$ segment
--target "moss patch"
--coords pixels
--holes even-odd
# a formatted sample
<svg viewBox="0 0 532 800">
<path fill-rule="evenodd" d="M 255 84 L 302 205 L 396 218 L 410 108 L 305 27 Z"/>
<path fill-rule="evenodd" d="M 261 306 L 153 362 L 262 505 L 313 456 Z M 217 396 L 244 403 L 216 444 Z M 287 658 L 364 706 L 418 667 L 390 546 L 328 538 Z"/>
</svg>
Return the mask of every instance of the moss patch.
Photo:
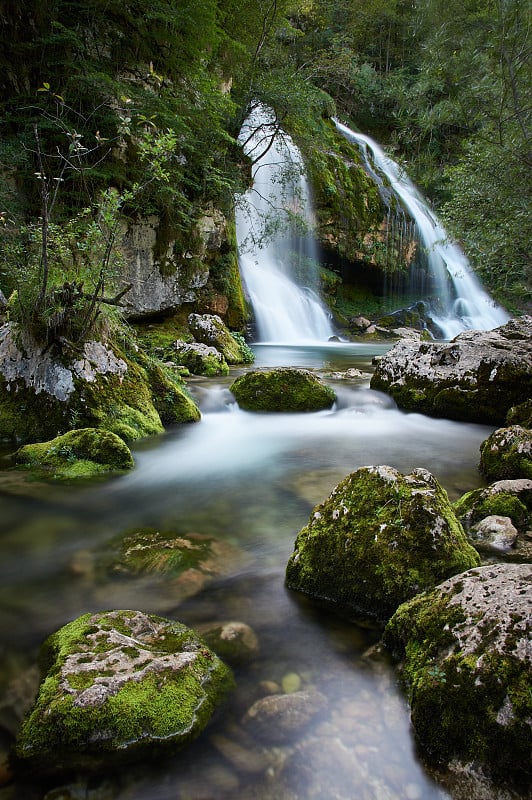
<svg viewBox="0 0 532 800">
<path fill-rule="evenodd" d="M 290 368 L 279 368 L 268 370 L 257 370 L 251 371 L 241 376 L 234 381 L 230 388 L 241 409 L 256 411 L 299 412 L 315 411 L 331 407 L 336 398 L 335 394 L 331 387 L 324 384 L 318 377 L 307 371 Z"/>
<path fill-rule="evenodd" d="M 446 493 L 433 476 L 424 470 L 415 470 L 411 475 L 403 476 L 390 466 L 361 468 L 343 480 L 324 503 L 315 507 L 308 523 L 298 534 L 286 571 L 287 585 L 316 599 L 330 603 L 341 613 L 382 623 L 390 617 L 401 603 L 449 576 L 479 564 L 478 554 L 467 542 L 464 532 L 452 509 Z"/>
</svg>

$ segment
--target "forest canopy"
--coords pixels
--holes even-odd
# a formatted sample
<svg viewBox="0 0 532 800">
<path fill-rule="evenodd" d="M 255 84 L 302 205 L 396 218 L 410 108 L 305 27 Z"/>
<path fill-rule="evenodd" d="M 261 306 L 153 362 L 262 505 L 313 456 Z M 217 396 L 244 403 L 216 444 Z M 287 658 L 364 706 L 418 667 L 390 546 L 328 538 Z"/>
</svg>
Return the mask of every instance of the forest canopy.
<svg viewBox="0 0 532 800">
<path fill-rule="evenodd" d="M 84 225 L 78 215 L 89 208 L 93 216 L 107 212 L 107 237 L 114 226 L 112 215 L 159 214 L 163 224 L 188 235 L 193 218 L 210 202 L 228 210 L 248 178 L 237 137 L 242 121 L 255 103 L 265 103 L 302 138 L 319 136 L 318 119 L 335 114 L 352 126 L 373 134 L 394 153 L 436 205 L 489 289 L 511 307 L 524 307 L 531 301 L 530 226 L 531 115 L 530 22 L 528 0 L 172 0 L 81 0 L 26 0 L 1 4 L 0 25 L 3 47 L 0 53 L 0 168 L 4 176 L 0 190 L 1 257 L 0 278 L 5 292 L 13 289 L 14 266 L 29 270 L 28 245 L 35 240 L 44 212 L 50 222 Z M 119 198 L 110 212 L 109 189 Z"/>
</svg>

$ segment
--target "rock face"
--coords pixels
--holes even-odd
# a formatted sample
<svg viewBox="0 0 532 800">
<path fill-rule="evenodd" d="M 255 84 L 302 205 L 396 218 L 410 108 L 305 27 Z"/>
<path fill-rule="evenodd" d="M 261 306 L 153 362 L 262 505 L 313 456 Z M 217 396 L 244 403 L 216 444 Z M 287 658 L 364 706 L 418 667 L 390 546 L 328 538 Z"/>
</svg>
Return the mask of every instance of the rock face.
<svg viewBox="0 0 532 800">
<path fill-rule="evenodd" d="M 388 624 L 384 634 L 384 642 L 398 658 L 404 659 L 403 671 L 412 711 L 412 721 L 416 735 L 427 759 L 439 765 L 455 760 L 481 768 L 495 780 L 512 783 L 521 791 L 528 791 L 531 782 L 532 700 L 530 693 L 532 599 L 530 591 L 532 569 L 530 565 L 500 564 L 471 570 L 446 581 L 431 592 L 419 596 L 399 608 Z"/>
<path fill-rule="evenodd" d="M 452 509 L 446 493 L 430 473 L 418 468 L 405 477 L 389 466 L 363 467 L 348 476 L 335 488 L 327 500 L 314 508 L 308 524 L 298 534 L 286 571 L 286 582 L 288 587 L 330 604 L 343 615 L 384 623 L 404 601 L 425 590 L 433 587 L 445 578 L 479 564 L 478 554 L 467 542 L 464 532 Z"/>
<path fill-rule="evenodd" d="M 451 343 L 416 343 L 408 341 L 400 341 L 380 360 L 371 381 L 371 388 L 391 394 L 401 408 L 461 420 L 502 425 L 510 408 L 522 402 L 532 391 L 532 317 L 526 316 L 511 321 L 497 329 L 488 332 L 470 331 L 459 334 Z"/>
<path fill-rule="evenodd" d="M 134 362 L 109 343 L 94 341 L 86 342 L 81 349 L 60 360 L 50 351 L 43 353 L 42 348 L 24 336 L 13 323 L 6 323 L 0 330 L 0 439 L 31 441 L 47 440 L 74 428 L 87 427 L 101 427 L 111 431 L 127 441 L 164 431 L 161 416 L 168 421 L 197 421 L 200 416 L 198 409 L 179 384 L 148 359 L 139 355 L 139 363 Z"/>
<path fill-rule="evenodd" d="M 315 411 L 331 407 L 336 397 L 333 390 L 312 373 L 306 370 L 291 368 L 278 368 L 267 370 L 254 370 L 241 376 L 234 381 L 230 388 L 239 406 L 246 410 L 259 411 L 298 412 Z"/>
<path fill-rule="evenodd" d="M 230 671 L 194 632 L 177 622 L 136 611 L 113 611 L 93 615 L 87 614 L 70 623 L 52 635 L 44 644 L 41 652 L 44 676 L 34 707 L 24 721 L 17 740 L 16 752 L 19 768 L 44 773 L 97 767 L 104 763 L 130 760 L 172 748 L 179 749 L 198 736 L 233 683 Z"/>
<path fill-rule="evenodd" d="M 496 431 L 482 443 L 481 448 L 480 469 L 486 477 L 493 480 L 527 478 L 532 479 L 532 430 L 524 428 L 518 425 L 514 425 L 507 428 L 501 428 Z"/>
<path fill-rule="evenodd" d="M 56 479 L 66 479 L 87 478 L 104 473 L 131 469 L 135 465 L 131 453 L 125 442 L 112 432 L 93 428 L 87 428 L 68 432 L 47 442 L 26 445 L 20 448 L 15 455 L 15 463 L 39 471 Z"/>
</svg>

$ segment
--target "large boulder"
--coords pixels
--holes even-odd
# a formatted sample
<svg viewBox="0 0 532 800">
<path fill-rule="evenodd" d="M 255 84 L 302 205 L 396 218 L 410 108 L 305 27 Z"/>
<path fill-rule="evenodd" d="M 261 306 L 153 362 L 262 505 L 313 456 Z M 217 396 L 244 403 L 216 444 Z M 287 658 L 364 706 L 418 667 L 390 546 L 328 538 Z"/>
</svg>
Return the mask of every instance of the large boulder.
<svg viewBox="0 0 532 800">
<path fill-rule="evenodd" d="M 252 353 L 243 340 L 233 335 L 218 315 L 200 314 L 189 314 L 188 321 L 189 329 L 196 341 L 215 348 L 222 354 L 228 364 L 249 363 Z"/>
<path fill-rule="evenodd" d="M 400 341 L 379 361 L 371 381 L 371 388 L 389 393 L 401 408 L 461 420 L 494 424 L 504 424 L 508 410 L 532 393 L 532 317 L 524 315 L 492 331 L 467 331 L 460 334 L 449 343 L 420 343 Z"/>
<path fill-rule="evenodd" d="M 70 480 L 81 478 L 89 478 L 104 473 L 128 470 L 134 466 L 133 458 L 129 449 L 122 439 L 112 432 L 94 428 L 83 429 L 70 431 L 47 442 L 23 445 L 14 456 L 15 463 L 53 478 Z"/>
<path fill-rule="evenodd" d="M 112 431 L 125 440 L 132 440 L 163 432 L 163 426 L 156 403 L 171 421 L 197 421 L 201 414 L 178 382 L 146 362 L 137 363 L 109 342 L 89 341 L 59 357 L 50 350 L 45 351 L 13 323 L 6 323 L 0 330 L 0 439 L 28 442 L 47 440 L 74 428 L 99 427 Z M 164 400 L 160 400 L 161 386 L 164 386 Z"/>
<path fill-rule="evenodd" d="M 401 603 L 421 592 L 434 586 L 445 578 L 479 564 L 479 555 L 467 542 L 464 532 L 453 511 L 445 491 L 431 474 L 423 469 L 417 469 L 407 476 L 388 466 L 362 467 L 346 477 L 333 491 L 327 500 L 314 508 L 308 523 L 298 534 L 286 571 L 287 586 L 333 606 L 340 614 L 383 624 Z"/>
<path fill-rule="evenodd" d="M 281 368 L 254 370 L 243 374 L 234 381 L 230 388 L 239 406 L 246 410 L 257 411 L 302 412 L 322 410 L 332 406 L 336 398 L 333 389 L 322 382 L 320 378 L 308 370 L 281 367 Z"/>
<path fill-rule="evenodd" d="M 532 478 L 532 430 L 518 425 L 513 425 L 507 428 L 501 428 L 495 431 L 480 446 L 480 470 L 487 478 L 493 480 L 528 478 Z"/>
<path fill-rule="evenodd" d="M 399 608 L 386 627 L 383 640 L 396 657 L 403 660 L 402 672 L 408 691 L 414 730 L 425 757 L 435 765 L 446 765 L 451 762 L 476 767 L 497 781 L 513 783 L 518 790 L 527 792 L 531 786 L 532 699 L 530 688 L 532 661 L 531 633 L 532 599 L 530 591 L 532 566 L 518 564 L 501 564 L 471 570 L 446 581 L 429 593 L 422 594 Z"/>
<path fill-rule="evenodd" d="M 103 765 L 133 760 L 172 749 L 180 749 L 200 734 L 216 708 L 234 684 L 231 672 L 194 632 L 178 622 L 136 611 L 123 610 L 83 615 L 49 637 L 40 650 L 43 677 L 38 696 L 19 733 L 16 746 L 17 767 L 22 771 L 50 773 L 68 770 L 99 768 Z"/>
<path fill-rule="evenodd" d="M 214 347 L 198 342 L 186 342 L 182 340 L 177 340 L 173 346 L 173 358 L 181 365 L 187 368 L 190 373 L 197 375 L 204 375 L 210 377 L 218 375 L 227 375 L 229 372 L 229 368 L 222 354 Z"/>
</svg>

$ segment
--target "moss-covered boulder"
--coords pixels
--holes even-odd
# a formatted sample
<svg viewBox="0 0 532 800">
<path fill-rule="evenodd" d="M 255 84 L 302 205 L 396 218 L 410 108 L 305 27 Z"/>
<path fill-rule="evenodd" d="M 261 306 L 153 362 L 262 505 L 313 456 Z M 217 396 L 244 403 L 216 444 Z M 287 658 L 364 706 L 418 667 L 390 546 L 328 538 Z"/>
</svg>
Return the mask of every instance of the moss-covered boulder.
<svg viewBox="0 0 532 800">
<path fill-rule="evenodd" d="M 182 340 L 177 340 L 173 346 L 173 358 L 181 365 L 187 368 L 190 373 L 197 375 L 204 375 L 210 377 L 229 374 L 229 367 L 222 354 L 214 347 L 198 342 L 186 342 Z"/>
<path fill-rule="evenodd" d="M 41 648 L 42 682 L 34 706 L 22 725 L 16 744 L 17 767 L 22 771 L 49 772 L 96 768 L 115 762 L 124 762 L 182 747 L 198 736 L 233 684 L 232 673 L 194 632 L 178 622 L 136 611 L 122 610 L 85 615 L 68 624 L 49 637 Z"/>
<path fill-rule="evenodd" d="M 445 578 L 479 564 L 479 556 L 466 539 L 463 529 L 455 515 L 445 491 L 431 474 L 423 469 L 417 469 L 407 476 L 388 466 L 362 467 L 346 477 L 333 491 L 327 500 L 314 508 L 308 523 L 298 534 L 286 571 L 287 586 L 333 606 L 340 613 L 350 617 L 383 623 L 391 616 L 400 604 L 425 590 L 433 587 Z"/>
<path fill-rule="evenodd" d="M 88 478 L 105 473 L 128 470 L 134 466 L 133 458 L 128 447 L 122 439 L 112 432 L 94 428 L 83 429 L 70 431 L 47 442 L 23 445 L 15 454 L 14 459 L 16 464 L 56 479 L 67 479 Z"/>
<path fill-rule="evenodd" d="M 507 558 L 518 560 L 530 560 L 532 553 L 532 543 L 527 534 L 532 522 L 532 479 L 521 479 L 497 481 L 489 486 L 476 489 L 465 494 L 453 504 L 454 510 L 475 547 L 480 550 L 505 550 Z M 485 536 L 489 532 L 484 521 L 494 518 L 508 519 L 517 533 L 511 549 L 499 546 L 497 537 Z"/>
<path fill-rule="evenodd" d="M 242 338 L 233 335 L 218 315 L 198 314 L 189 314 L 188 321 L 189 328 L 196 341 L 215 348 L 221 353 L 228 364 L 250 363 L 252 359 L 252 354 Z"/>
<path fill-rule="evenodd" d="M 335 392 L 318 377 L 308 370 L 292 368 L 276 368 L 250 371 L 238 377 L 233 383 L 230 388 L 239 406 L 245 410 L 258 411 L 299 412 L 316 411 L 331 407 L 336 398 Z"/>
<path fill-rule="evenodd" d="M 496 781 L 512 783 L 518 790 L 527 792 L 531 786 L 532 698 L 530 691 L 532 660 L 530 644 L 531 635 L 532 605 L 530 590 L 532 571 L 530 565 L 500 564 L 471 570 L 446 581 L 429 593 L 422 594 L 399 608 L 386 627 L 383 640 L 395 656 L 403 661 L 402 672 L 411 706 L 413 727 L 425 758 L 437 765 L 445 765 L 452 761 L 479 768 Z"/>
<path fill-rule="evenodd" d="M 454 419 L 498 425 L 504 424 L 509 410 L 532 393 L 532 317 L 528 316 L 513 320 L 492 331 L 467 331 L 460 334 L 449 343 L 418 343 L 402 340 L 381 358 L 371 379 L 371 388 L 389 393 L 401 408 Z"/>
<path fill-rule="evenodd" d="M 507 428 L 501 428 L 497 430 L 482 443 L 480 449 L 480 471 L 489 479 L 495 480 L 521 478 L 532 478 L 532 430 L 518 425 L 513 425 Z"/>
<path fill-rule="evenodd" d="M 28 442 L 48 440 L 75 428 L 98 427 L 112 431 L 126 441 L 160 433 L 165 429 L 155 405 L 155 395 L 161 384 L 140 364 L 128 357 L 112 342 L 89 341 L 78 348 L 72 348 L 59 356 L 51 350 L 45 351 L 25 334 L 13 323 L 6 323 L 0 330 L 0 439 Z M 197 421 L 200 416 L 198 409 L 175 381 L 169 390 L 182 398 L 180 410 L 173 415 L 181 421 Z"/>
<path fill-rule="evenodd" d="M 520 425 L 526 428 L 532 428 L 532 399 L 528 399 L 528 400 L 509 409 L 506 419 L 507 426 L 516 425 Z"/>
</svg>

